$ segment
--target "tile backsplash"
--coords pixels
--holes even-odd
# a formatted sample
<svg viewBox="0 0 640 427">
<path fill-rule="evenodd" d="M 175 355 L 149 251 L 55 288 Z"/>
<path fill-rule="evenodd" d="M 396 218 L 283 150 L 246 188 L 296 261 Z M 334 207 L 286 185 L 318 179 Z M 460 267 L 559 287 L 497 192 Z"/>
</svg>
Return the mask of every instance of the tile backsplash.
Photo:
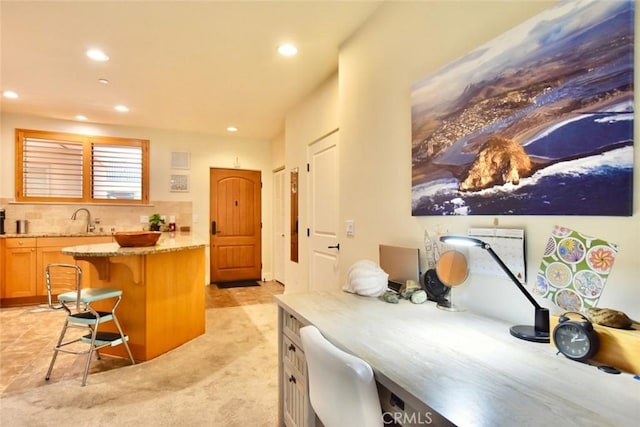
<svg viewBox="0 0 640 427">
<path fill-rule="evenodd" d="M 16 233 L 16 220 L 28 220 L 28 233 L 59 233 L 80 232 L 85 230 L 86 212 L 82 211 L 78 212 L 74 222 L 71 218 L 73 213 L 78 209 L 84 208 L 89 210 L 92 222 L 96 222 L 95 227 L 95 232 L 131 231 L 147 229 L 148 225 L 140 222 L 140 216 L 149 216 L 155 213 L 165 216 L 168 224 L 169 216 L 175 216 L 177 226 L 192 226 L 192 202 L 175 202 L 153 201 L 150 206 L 124 206 L 76 204 L 44 204 L 16 203 L 9 199 L 0 199 L 0 208 L 5 208 L 5 233 Z"/>
</svg>

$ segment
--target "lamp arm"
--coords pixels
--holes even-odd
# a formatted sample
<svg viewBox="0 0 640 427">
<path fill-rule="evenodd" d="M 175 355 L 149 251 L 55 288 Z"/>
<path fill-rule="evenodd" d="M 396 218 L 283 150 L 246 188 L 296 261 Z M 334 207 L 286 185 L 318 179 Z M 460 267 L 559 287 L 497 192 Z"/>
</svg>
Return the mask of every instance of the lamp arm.
<svg viewBox="0 0 640 427">
<path fill-rule="evenodd" d="M 525 296 L 534 306 L 537 310 L 541 310 L 542 308 L 532 296 L 525 289 L 520 282 L 506 265 L 498 256 L 488 243 L 484 243 L 482 247 L 485 249 L 500 266 L 503 270 L 510 278 L 513 282 Z"/>
</svg>

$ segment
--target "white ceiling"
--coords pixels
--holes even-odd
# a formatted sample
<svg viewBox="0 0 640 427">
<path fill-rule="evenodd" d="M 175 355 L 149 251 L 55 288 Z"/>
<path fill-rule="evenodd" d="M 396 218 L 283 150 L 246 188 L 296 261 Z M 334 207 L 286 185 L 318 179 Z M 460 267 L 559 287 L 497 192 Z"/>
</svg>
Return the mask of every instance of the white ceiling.
<svg viewBox="0 0 640 427">
<path fill-rule="evenodd" d="M 249 138 L 270 139 L 282 132 L 285 114 L 337 69 L 338 48 L 373 12 L 382 0 L 342 1 L 134 1 L 96 1 L 46 2 L 1 0 L 0 4 L 1 36 L 0 91 L 12 90 L 20 94 L 18 99 L 1 98 L 1 111 L 72 120 L 77 114 L 87 115 L 89 122 L 168 129 L 213 134 L 226 134 L 226 128 L 232 125 L 240 128 L 236 135 Z M 294 42 L 300 50 L 296 57 L 287 58 L 277 55 L 276 48 L 281 42 Z M 95 47 L 103 50 L 112 58 L 106 63 L 93 62 L 85 56 L 85 50 Z M 116 104 L 123 104 L 131 108 L 129 113 L 119 113 L 113 109 Z M 109 79 L 109 85 L 98 83 L 99 78 Z"/>
</svg>

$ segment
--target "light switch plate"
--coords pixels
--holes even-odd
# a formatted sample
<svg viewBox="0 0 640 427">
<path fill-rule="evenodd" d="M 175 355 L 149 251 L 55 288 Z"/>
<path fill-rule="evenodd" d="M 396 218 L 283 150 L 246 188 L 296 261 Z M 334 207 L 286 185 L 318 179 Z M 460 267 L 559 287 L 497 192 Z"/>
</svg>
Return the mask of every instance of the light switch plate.
<svg viewBox="0 0 640 427">
<path fill-rule="evenodd" d="M 355 224 L 353 220 L 348 220 L 345 222 L 346 226 L 346 235 L 349 237 L 353 237 L 355 234 Z"/>
</svg>

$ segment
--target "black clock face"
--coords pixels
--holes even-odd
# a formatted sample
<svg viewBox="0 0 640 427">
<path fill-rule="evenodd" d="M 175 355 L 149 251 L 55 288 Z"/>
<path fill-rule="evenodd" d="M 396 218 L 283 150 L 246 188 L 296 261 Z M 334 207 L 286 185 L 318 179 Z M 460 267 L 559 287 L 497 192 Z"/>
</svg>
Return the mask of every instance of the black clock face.
<svg viewBox="0 0 640 427">
<path fill-rule="evenodd" d="M 569 323 L 559 325 L 554 332 L 554 338 L 557 348 L 566 356 L 575 360 L 584 360 L 591 356 L 593 352 L 593 344 L 592 340 L 583 327 L 578 326 L 574 324 Z"/>
</svg>

